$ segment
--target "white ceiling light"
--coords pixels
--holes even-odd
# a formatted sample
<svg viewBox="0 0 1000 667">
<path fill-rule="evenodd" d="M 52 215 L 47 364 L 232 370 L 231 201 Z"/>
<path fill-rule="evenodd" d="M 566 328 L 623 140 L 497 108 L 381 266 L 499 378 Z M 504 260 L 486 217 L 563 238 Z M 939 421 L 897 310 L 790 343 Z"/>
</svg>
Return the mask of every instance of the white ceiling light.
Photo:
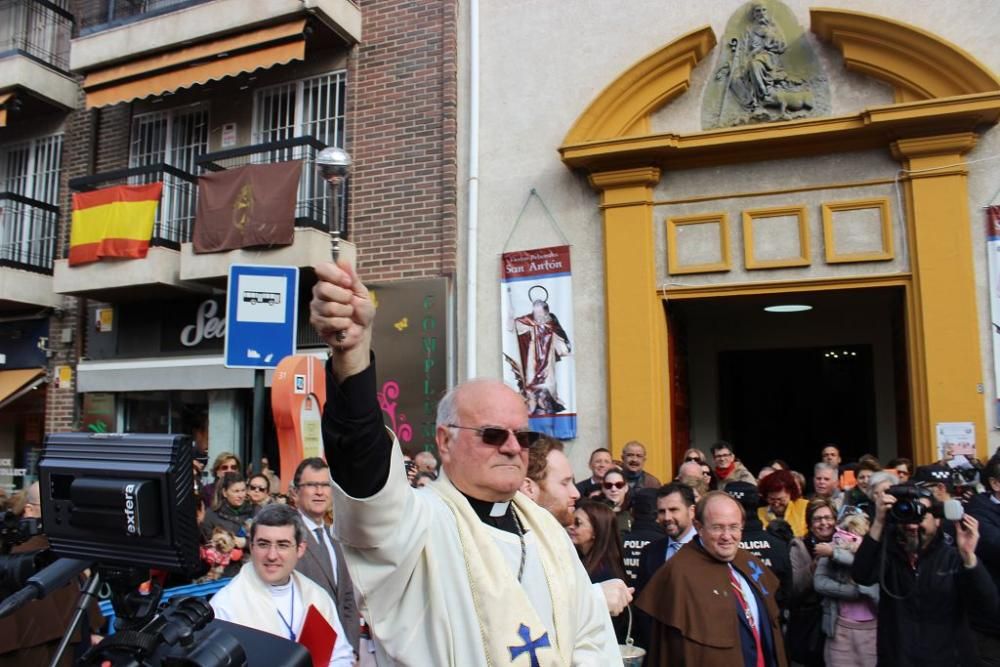
<svg viewBox="0 0 1000 667">
<path fill-rule="evenodd" d="M 788 313 L 803 312 L 812 310 L 813 306 L 802 304 L 782 304 L 778 305 L 767 306 L 763 309 L 767 312 L 776 313 Z"/>
</svg>

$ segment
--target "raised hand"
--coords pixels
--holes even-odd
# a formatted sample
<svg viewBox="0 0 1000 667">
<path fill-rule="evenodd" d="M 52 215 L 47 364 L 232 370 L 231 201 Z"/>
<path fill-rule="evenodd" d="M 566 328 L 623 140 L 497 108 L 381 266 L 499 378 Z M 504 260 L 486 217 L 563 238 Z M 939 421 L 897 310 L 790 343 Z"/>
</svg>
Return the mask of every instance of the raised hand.
<svg viewBox="0 0 1000 667">
<path fill-rule="evenodd" d="M 367 289 L 358 277 L 353 268 L 344 262 L 339 264 L 321 263 L 315 267 L 317 281 L 313 288 L 313 297 L 310 303 L 310 322 L 318 334 L 330 345 L 333 352 L 333 369 L 340 380 L 359 372 L 368 366 L 371 340 L 371 331 L 375 310 Z"/>
<path fill-rule="evenodd" d="M 965 566 L 970 568 L 976 565 L 976 559 L 975 550 L 979 539 L 978 520 L 969 514 L 965 514 L 961 521 L 957 522 L 956 539 L 957 545 Z"/>
</svg>

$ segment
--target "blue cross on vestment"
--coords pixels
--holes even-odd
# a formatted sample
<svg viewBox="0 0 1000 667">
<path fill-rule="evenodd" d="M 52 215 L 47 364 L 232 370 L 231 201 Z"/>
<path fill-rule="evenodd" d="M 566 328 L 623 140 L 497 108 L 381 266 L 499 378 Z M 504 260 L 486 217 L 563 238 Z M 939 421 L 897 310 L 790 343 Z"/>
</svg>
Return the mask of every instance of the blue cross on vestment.
<svg viewBox="0 0 1000 667">
<path fill-rule="evenodd" d="M 544 632 L 540 637 L 535 640 L 531 640 L 531 634 L 530 629 L 523 623 L 519 625 L 518 634 L 525 643 L 521 646 L 512 646 L 508 647 L 510 652 L 512 661 L 516 660 L 519 656 L 525 653 L 529 654 L 531 660 L 530 667 L 541 667 L 536 654 L 537 649 L 551 646 L 547 632 Z"/>
<path fill-rule="evenodd" d="M 764 573 L 760 566 L 754 561 L 749 561 L 749 567 L 753 581 L 758 584 L 763 595 L 767 596 L 768 592 L 763 584 L 760 580 Z"/>
</svg>

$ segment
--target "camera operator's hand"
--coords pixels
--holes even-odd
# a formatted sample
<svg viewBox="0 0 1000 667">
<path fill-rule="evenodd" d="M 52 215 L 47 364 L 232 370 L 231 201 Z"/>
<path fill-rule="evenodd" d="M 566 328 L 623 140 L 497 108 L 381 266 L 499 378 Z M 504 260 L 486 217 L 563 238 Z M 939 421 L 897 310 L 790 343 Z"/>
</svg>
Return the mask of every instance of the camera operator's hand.
<svg viewBox="0 0 1000 667">
<path fill-rule="evenodd" d="M 885 493 L 876 496 L 876 510 L 874 519 L 869 532 L 869 536 L 876 541 L 880 541 L 885 523 L 888 513 L 896 502 L 896 498 L 890 494 Z"/>
<path fill-rule="evenodd" d="M 358 373 L 368 367 L 371 338 L 371 331 L 375 310 L 368 291 L 352 267 L 345 262 L 337 264 L 326 262 L 315 266 L 317 281 L 313 288 L 313 298 L 310 304 L 310 322 L 316 331 L 331 347 L 333 352 L 332 361 L 333 370 L 339 381 Z M 337 337 L 339 333 L 343 334 L 341 340 Z"/>
<path fill-rule="evenodd" d="M 960 522 L 956 522 L 956 542 L 965 567 L 970 569 L 976 566 L 977 561 L 975 550 L 979 540 L 978 520 L 969 514 L 965 514 Z"/>
</svg>

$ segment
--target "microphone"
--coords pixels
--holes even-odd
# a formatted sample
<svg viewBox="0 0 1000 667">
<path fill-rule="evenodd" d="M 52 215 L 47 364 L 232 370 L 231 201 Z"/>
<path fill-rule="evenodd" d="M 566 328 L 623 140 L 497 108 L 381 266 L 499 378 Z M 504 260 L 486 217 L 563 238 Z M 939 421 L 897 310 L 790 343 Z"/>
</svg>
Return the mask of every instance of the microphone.
<svg viewBox="0 0 1000 667">
<path fill-rule="evenodd" d="M 94 563 L 90 560 L 63 558 L 58 560 L 29 578 L 24 587 L 4 600 L 0 605 L 0 618 L 7 616 L 33 600 L 42 598 L 65 585 Z"/>
</svg>

